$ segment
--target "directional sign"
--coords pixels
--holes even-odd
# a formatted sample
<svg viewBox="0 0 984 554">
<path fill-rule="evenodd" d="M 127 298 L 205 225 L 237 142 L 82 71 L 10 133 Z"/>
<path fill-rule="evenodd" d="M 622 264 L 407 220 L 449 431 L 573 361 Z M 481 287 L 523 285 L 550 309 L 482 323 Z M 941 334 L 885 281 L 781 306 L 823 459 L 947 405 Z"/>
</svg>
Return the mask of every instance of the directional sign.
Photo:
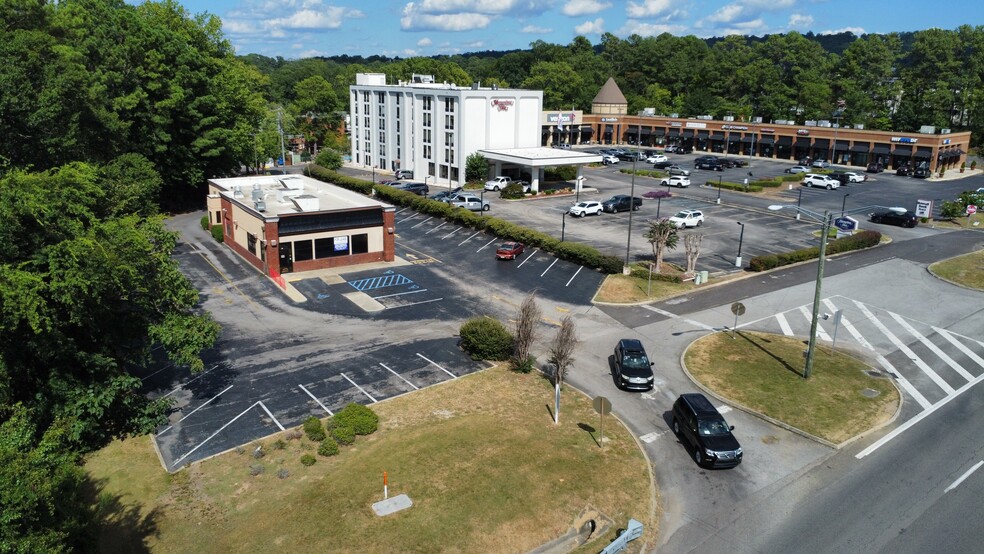
<svg viewBox="0 0 984 554">
<path fill-rule="evenodd" d="M 740 302 L 736 302 L 731 305 L 731 310 L 734 315 L 739 316 L 744 315 L 746 309 L 744 305 Z"/>
<path fill-rule="evenodd" d="M 612 406 L 610 400 L 603 396 L 599 396 L 593 399 L 593 406 L 596 412 L 602 415 L 606 415 L 610 413 Z"/>
</svg>

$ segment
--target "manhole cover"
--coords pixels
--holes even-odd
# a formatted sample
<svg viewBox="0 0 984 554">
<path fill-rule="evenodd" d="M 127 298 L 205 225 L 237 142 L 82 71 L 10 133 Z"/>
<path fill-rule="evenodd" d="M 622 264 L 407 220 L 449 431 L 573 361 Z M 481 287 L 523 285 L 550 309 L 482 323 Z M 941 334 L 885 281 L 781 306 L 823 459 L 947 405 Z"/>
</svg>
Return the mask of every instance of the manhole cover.
<svg viewBox="0 0 984 554">
<path fill-rule="evenodd" d="M 868 388 L 866 388 L 861 391 L 861 394 L 869 398 L 874 398 L 881 394 L 880 393 L 880 392 L 876 390 Z"/>
</svg>

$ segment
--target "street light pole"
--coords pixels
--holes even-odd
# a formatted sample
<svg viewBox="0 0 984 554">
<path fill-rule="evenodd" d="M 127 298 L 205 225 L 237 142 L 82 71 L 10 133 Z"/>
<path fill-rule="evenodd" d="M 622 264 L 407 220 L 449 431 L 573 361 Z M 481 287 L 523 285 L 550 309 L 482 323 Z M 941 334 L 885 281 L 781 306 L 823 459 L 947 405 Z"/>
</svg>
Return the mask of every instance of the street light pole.
<svg viewBox="0 0 984 554">
<path fill-rule="evenodd" d="M 563 211 L 565 212 L 562 212 L 562 229 L 561 242 L 564 242 L 565 238 L 566 219 L 567 211 Z"/>
<path fill-rule="evenodd" d="M 743 240 L 743 234 L 745 225 L 741 221 L 736 223 L 741 227 L 740 234 L 738 249 L 735 265 L 739 268 L 742 266 L 742 261 L 741 252 Z"/>
<path fill-rule="evenodd" d="M 800 210 L 802 195 L 803 187 L 802 189 L 802 185 L 798 190 L 797 210 L 796 215 L 796 220 L 800 220 Z"/>
<path fill-rule="evenodd" d="M 843 196 L 842 205 L 841 217 L 845 217 L 846 200 L 850 195 L 850 193 L 848 193 Z"/>
<path fill-rule="evenodd" d="M 278 118 L 277 122 L 280 139 L 281 151 L 281 160 L 283 163 L 283 174 L 286 175 L 286 162 L 284 140 L 282 121 L 282 108 L 279 108 L 277 114 L 278 112 Z"/>
<path fill-rule="evenodd" d="M 632 216 L 634 212 L 634 186 L 637 160 L 635 155 L 633 158 L 633 169 L 631 178 L 630 193 L 630 207 L 629 211 L 625 261 L 623 269 L 623 273 L 627 275 L 631 272 L 629 263 L 631 236 L 632 222 Z"/>
<path fill-rule="evenodd" d="M 719 176 L 718 188 L 718 192 L 716 202 L 718 204 L 722 203 L 721 202 L 721 176 Z"/>
<path fill-rule="evenodd" d="M 817 275 L 813 305 L 810 334 L 804 370 L 804 378 L 808 379 L 812 373 L 819 317 L 820 302 L 826 245 L 831 222 L 831 214 L 825 210 L 821 230 Z"/>
</svg>

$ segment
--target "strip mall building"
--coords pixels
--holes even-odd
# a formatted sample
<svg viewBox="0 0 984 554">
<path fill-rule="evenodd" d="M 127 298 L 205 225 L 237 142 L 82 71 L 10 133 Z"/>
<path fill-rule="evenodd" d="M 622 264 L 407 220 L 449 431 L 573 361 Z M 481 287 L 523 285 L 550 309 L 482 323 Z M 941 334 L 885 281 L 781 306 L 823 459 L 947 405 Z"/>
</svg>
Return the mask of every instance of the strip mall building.
<svg viewBox="0 0 984 554">
<path fill-rule="evenodd" d="M 971 132 L 936 133 L 934 129 L 925 129 L 932 132 L 885 132 L 835 126 L 828 121 L 800 122 L 777 121 L 772 123 L 727 121 L 640 114 L 628 115 L 626 101 L 613 79 L 609 79 L 593 101 L 591 115 L 576 110 L 544 112 L 540 143 L 545 147 L 561 143 L 574 144 L 635 144 L 652 147 L 675 145 L 694 150 L 733 155 L 795 160 L 808 156 L 814 159 L 825 159 L 837 164 L 863 167 L 879 161 L 886 169 L 927 161 L 933 172 L 958 167 L 964 162 L 971 137 Z"/>
</svg>

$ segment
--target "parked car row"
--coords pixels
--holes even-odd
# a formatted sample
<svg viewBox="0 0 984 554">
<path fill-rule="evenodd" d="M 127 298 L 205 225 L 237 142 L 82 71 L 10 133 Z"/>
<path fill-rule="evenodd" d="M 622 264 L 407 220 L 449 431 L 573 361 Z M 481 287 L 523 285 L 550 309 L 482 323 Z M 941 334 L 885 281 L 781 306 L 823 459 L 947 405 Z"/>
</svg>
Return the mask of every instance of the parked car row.
<svg viewBox="0 0 984 554">
<path fill-rule="evenodd" d="M 706 155 L 695 158 L 695 168 L 700 169 L 706 169 L 718 171 L 722 171 L 725 169 L 747 166 L 747 162 L 740 158 L 723 158 L 715 156 Z"/>
</svg>

